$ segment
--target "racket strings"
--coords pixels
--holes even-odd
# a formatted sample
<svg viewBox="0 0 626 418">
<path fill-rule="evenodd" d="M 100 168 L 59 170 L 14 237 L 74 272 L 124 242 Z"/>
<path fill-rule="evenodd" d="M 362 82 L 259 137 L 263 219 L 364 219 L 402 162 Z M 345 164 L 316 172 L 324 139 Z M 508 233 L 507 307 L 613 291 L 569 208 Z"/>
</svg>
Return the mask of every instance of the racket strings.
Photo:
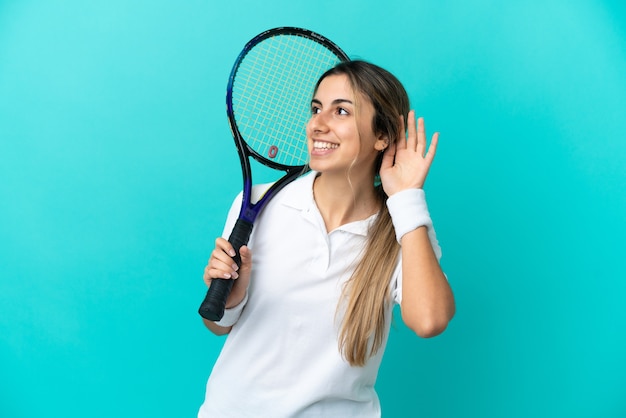
<svg viewBox="0 0 626 418">
<path fill-rule="evenodd" d="M 288 111 L 297 105 L 297 92 L 286 91 L 288 87 L 295 82 L 289 78 L 290 73 L 285 73 L 286 64 L 291 63 L 292 68 L 303 61 L 295 61 L 290 58 L 296 55 L 283 43 L 265 41 L 264 50 L 257 48 L 246 57 L 251 70 L 247 84 L 243 87 L 242 96 L 248 100 L 249 111 L 254 112 L 250 127 L 256 130 L 261 127 L 262 131 L 252 132 L 247 136 L 249 145 L 256 147 L 249 139 L 253 133 L 257 146 L 274 144 L 286 145 L 294 125 L 293 118 L 288 116 L 298 113 Z M 281 147 L 281 155 L 284 157 L 293 153 Z M 293 68 L 292 74 L 298 74 L 297 69 Z M 285 113 L 278 118 L 279 111 Z M 240 71 L 244 70 L 242 65 Z M 275 42 L 278 39 L 272 38 Z"/>
<path fill-rule="evenodd" d="M 240 63 L 233 81 L 232 96 L 233 111 L 238 128 L 247 145 L 261 156 L 273 162 L 288 166 L 296 166 L 306 164 L 308 157 L 305 126 L 310 114 L 310 103 L 313 87 L 322 73 L 340 61 L 339 57 L 328 48 L 314 40 L 295 35 L 279 35 L 264 40 L 252 48 Z"/>
</svg>

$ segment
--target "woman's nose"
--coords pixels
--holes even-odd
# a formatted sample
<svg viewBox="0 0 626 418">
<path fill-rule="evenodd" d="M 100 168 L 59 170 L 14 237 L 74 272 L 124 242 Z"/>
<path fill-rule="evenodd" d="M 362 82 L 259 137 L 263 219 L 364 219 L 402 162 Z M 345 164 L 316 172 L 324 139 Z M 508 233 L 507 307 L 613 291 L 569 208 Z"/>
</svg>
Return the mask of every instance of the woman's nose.
<svg viewBox="0 0 626 418">
<path fill-rule="evenodd" d="M 328 128 L 327 120 L 327 116 L 324 112 L 320 112 L 312 115 L 309 121 L 309 125 L 310 129 L 314 132 L 325 132 Z"/>
</svg>

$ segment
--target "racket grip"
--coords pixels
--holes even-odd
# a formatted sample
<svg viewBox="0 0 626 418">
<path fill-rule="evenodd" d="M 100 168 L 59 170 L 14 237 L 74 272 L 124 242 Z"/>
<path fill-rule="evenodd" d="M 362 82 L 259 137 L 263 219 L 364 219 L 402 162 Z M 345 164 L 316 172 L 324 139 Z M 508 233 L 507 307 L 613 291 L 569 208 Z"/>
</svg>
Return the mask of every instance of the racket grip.
<svg viewBox="0 0 626 418">
<path fill-rule="evenodd" d="M 197 313 L 204 318 L 211 321 L 218 321 L 222 319 L 224 312 L 227 299 L 232 289 L 234 282 L 232 279 L 213 279 L 204 299 Z M 252 223 L 238 218 L 228 240 L 232 245 L 236 254 L 233 259 L 239 268 L 241 265 L 241 259 L 239 249 L 248 243 L 253 227 Z"/>
</svg>

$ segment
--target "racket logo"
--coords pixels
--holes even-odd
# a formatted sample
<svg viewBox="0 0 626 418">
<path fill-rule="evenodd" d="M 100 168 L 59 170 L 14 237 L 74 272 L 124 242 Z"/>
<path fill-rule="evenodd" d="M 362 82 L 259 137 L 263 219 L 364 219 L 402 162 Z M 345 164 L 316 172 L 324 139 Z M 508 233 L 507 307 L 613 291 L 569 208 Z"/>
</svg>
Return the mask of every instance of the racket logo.
<svg viewBox="0 0 626 418">
<path fill-rule="evenodd" d="M 269 157 L 273 159 L 277 156 L 278 152 L 278 147 L 274 145 L 273 145 L 269 148 L 268 155 Z"/>
</svg>

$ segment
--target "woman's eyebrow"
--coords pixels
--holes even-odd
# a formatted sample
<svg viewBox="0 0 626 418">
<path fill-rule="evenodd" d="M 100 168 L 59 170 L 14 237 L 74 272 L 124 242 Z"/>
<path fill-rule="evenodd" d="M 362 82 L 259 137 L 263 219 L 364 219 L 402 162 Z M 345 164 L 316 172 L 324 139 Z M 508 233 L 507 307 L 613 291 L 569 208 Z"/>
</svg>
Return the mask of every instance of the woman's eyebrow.
<svg viewBox="0 0 626 418">
<path fill-rule="evenodd" d="M 351 100 L 339 98 L 332 101 L 331 104 L 334 105 L 342 103 L 354 104 L 353 103 Z M 311 103 L 319 104 L 320 105 L 322 104 L 320 100 L 316 99 L 312 99 Z"/>
</svg>

